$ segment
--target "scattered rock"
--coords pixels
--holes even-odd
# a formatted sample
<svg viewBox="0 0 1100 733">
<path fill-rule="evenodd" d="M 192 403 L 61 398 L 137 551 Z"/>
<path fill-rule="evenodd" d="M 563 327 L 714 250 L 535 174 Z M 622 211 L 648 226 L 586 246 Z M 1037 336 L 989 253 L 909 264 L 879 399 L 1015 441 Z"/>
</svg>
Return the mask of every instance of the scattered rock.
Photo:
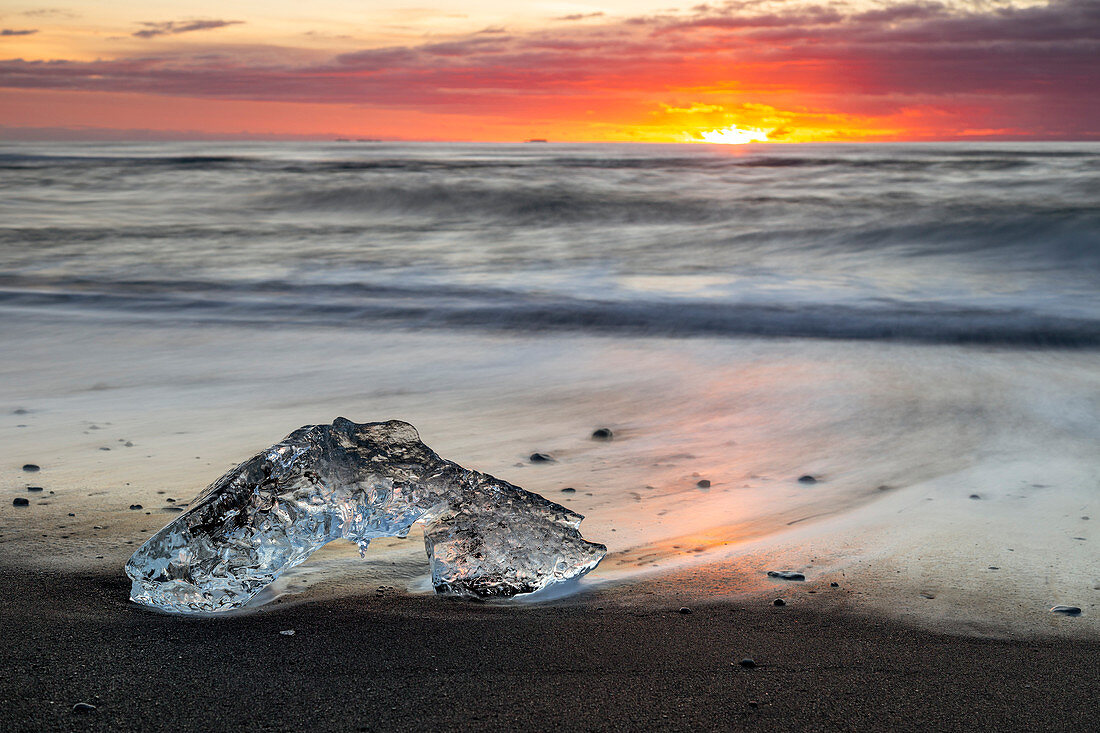
<svg viewBox="0 0 1100 733">
<path fill-rule="evenodd" d="M 697 488 L 711 488 L 711 482 L 706 479 L 702 479 L 697 482 Z"/>
<path fill-rule="evenodd" d="M 22 470 L 26 472 L 36 472 L 40 471 L 40 466 L 35 464 L 28 463 L 22 466 Z"/>
<path fill-rule="evenodd" d="M 999 566 L 988 566 L 988 569 L 991 570 L 998 570 L 1000 569 Z"/>
<path fill-rule="evenodd" d="M 135 445 L 130 441 L 125 441 L 124 446 L 127 447 L 132 447 Z"/>
<path fill-rule="evenodd" d="M 68 513 L 69 518 L 70 517 L 74 517 L 76 516 L 75 513 Z"/>
<path fill-rule="evenodd" d="M 29 411 L 23 408 L 18 408 L 14 410 L 12 414 L 19 415 L 24 415 L 29 413 Z"/>
<path fill-rule="evenodd" d="M 532 463 L 538 463 L 553 462 L 556 460 L 548 454 L 541 453 L 537 453 L 532 453 L 529 457 L 529 461 Z"/>
<path fill-rule="evenodd" d="M 1081 608 L 1075 606 L 1063 605 L 1056 605 L 1050 609 L 1051 612 L 1069 616 L 1079 616 L 1082 612 Z"/>
<path fill-rule="evenodd" d="M 758 709 L 759 705 L 760 704 L 756 701 L 748 701 L 747 704 L 749 708 L 754 709 Z"/>
<path fill-rule="evenodd" d="M 144 507 L 140 504 L 133 504 L 129 506 L 130 510 L 140 510 Z"/>
<path fill-rule="evenodd" d="M 809 474 L 801 476 L 797 479 L 799 483 L 806 484 L 816 484 L 819 480 L 815 477 Z"/>
<path fill-rule="evenodd" d="M 740 660 L 740 666 L 744 668 L 755 668 L 757 663 L 751 658 L 747 657 Z"/>
<path fill-rule="evenodd" d="M 1090 517 L 1088 516 L 1081 516 L 1081 519 L 1086 521 L 1090 519 Z"/>
<path fill-rule="evenodd" d="M 927 592 L 923 592 L 919 595 L 923 598 L 928 599 L 933 599 L 936 597 L 935 594 Z"/>
<path fill-rule="evenodd" d="M 598 440 L 610 440 L 613 436 L 613 432 L 608 428 L 599 428 L 592 433 L 592 438 Z"/>
<path fill-rule="evenodd" d="M 109 451 L 112 450 L 108 447 L 100 447 L 99 450 L 104 451 Z"/>
<path fill-rule="evenodd" d="M 43 491 L 43 487 L 35 486 L 27 486 L 26 488 L 28 492 L 41 492 Z"/>
<path fill-rule="evenodd" d="M 562 489 L 562 493 L 566 493 L 571 494 L 576 492 L 576 489 L 571 487 L 567 487 Z"/>
<path fill-rule="evenodd" d="M 830 583 L 830 587 L 836 588 L 840 588 L 839 583 L 834 581 Z"/>
<path fill-rule="evenodd" d="M 968 499 L 975 500 L 980 500 L 981 496 L 977 494 L 970 494 Z"/>
<path fill-rule="evenodd" d="M 288 636 L 292 636 L 296 633 L 294 629 L 288 629 L 286 630 L 281 630 L 278 634 Z"/>
<path fill-rule="evenodd" d="M 780 607 L 785 606 L 786 602 L 782 599 L 778 598 L 773 601 L 773 606 Z"/>
<path fill-rule="evenodd" d="M 16 497 L 13 501 L 13 506 L 22 507 L 29 506 L 29 502 L 28 499 L 21 497 Z"/>
<path fill-rule="evenodd" d="M 679 613 L 684 614 L 691 614 L 692 610 L 686 606 L 679 609 Z"/>
<path fill-rule="evenodd" d="M 768 571 L 767 574 L 770 577 L 784 580 L 797 581 L 805 581 L 805 576 L 801 573 L 793 571 Z"/>
<path fill-rule="evenodd" d="M 175 499 L 170 497 L 167 497 L 165 500 L 166 502 L 171 503 L 175 503 Z"/>
<path fill-rule="evenodd" d="M 74 704 L 72 708 L 72 712 L 77 713 L 82 713 L 93 712 L 98 709 L 96 706 L 88 703 L 83 702 L 79 702 Z"/>
<path fill-rule="evenodd" d="M 177 513 L 185 511 L 182 507 L 177 506 L 166 506 L 161 509 L 161 511 L 169 513 Z"/>
</svg>

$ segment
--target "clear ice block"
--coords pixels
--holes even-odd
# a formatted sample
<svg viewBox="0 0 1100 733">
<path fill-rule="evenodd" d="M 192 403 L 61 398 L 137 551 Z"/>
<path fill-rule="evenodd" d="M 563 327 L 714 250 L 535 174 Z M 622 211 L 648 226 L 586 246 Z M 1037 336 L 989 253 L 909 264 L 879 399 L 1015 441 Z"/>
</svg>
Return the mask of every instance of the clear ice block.
<svg viewBox="0 0 1100 733">
<path fill-rule="evenodd" d="M 438 593 L 480 598 L 528 593 L 580 576 L 595 568 L 607 551 L 603 545 L 583 540 L 578 529 L 582 516 L 544 498 L 489 475 L 469 470 L 443 459 L 421 442 L 414 427 L 401 421 L 358 424 L 339 417 L 330 425 L 305 426 L 233 469 L 202 491 L 189 508 L 142 545 L 126 564 L 134 601 L 172 612 L 218 612 L 243 605 L 286 570 L 304 562 L 316 549 L 338 538 L 356 542 L 363 553 L 374 537 L 406 536 L 414 522 L 422 522 L 433 584 Z"/>
</svg>

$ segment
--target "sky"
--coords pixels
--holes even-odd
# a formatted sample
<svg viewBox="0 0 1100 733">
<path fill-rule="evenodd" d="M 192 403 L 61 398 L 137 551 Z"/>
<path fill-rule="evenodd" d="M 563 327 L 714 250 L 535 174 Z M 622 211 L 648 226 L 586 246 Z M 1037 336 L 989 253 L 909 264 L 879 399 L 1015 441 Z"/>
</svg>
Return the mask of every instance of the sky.
<svg viewBox="0 0 1100 733">
<path fill-rule="evenodd" d="M 584 2 L 335 0 L 201 0 L 185 3 L 156 0 L 58 0 L 58 5 L 0 0 L 0 139 L 183 139 L 240 138 L 519 141 L 523 140 L 676 142 L 765 140 L 779 142 L 935 140 L 1100 140 L 1100 0 L 820 0 L 745 0 L 676 6 L 669 0 L 613 0 Z"/>
</svg>

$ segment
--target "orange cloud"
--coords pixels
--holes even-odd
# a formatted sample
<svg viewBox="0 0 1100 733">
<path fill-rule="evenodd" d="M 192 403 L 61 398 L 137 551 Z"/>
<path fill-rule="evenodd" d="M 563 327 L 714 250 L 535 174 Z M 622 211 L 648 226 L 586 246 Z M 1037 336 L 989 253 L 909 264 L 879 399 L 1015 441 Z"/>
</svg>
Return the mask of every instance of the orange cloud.
<svg viewBox="0 0 1100 733">
<path fill-rule="evenodd" d="M 841 5 L 786 7 L 744 2 L 699 7 L 692 13 L 616 20 L 598 17 L 524 33 L 478 33 L 415 45 L 364 49 L 320 59 L 293 49 L 206 45 L 88 61 L 0 61 L 0 86 L 9 90 L 5 97 L 49 92 L 56 101 L 75 94 L 131 99 L 124 111 L 134 127 L 152 126 L 167 98 L 185 99 L 203 109 L 238 109 L 236 127 L 262 134 L 337 134 L 466 139 L 526 139 L 680 141 L 699 138 L 700 132 L 737 126 L 768 130 L 770 139 L 788 141 L 1009 137 L 1100 139 L 1097 60 L 1100 56 L 1100 6 L 1090 0 L 1053 0 L 1044 6 L 973 9 L 978 6 L 917 2 L 872 10 Z M 0 115 L 0 125 L 95 125 L 112 115 L 82 103 L 76 117 L 20 122 L 8 106 Z M 209 134 L 231 124 L 213 115 L 198 128 Z M 311 110 L 271 120 L 271 105 Z"/>
</svg>

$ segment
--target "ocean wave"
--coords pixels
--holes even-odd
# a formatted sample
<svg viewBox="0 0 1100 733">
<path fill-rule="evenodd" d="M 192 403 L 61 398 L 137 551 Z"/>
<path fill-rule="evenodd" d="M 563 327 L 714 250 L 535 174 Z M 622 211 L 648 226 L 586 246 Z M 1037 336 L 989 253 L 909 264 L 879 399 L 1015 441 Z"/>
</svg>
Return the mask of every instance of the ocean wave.
<svg viewBox="0 0 1100 733">
<path fill-rule="evenodd" d="M 722 303 L 672 299 L 619 301 L 444 284 L 406 285 L 347 283 L 336 285 L 306 285 L 277 280 L 229 285 L 198 280 L 166 282 L 143 280 L 110 283 L 92 280 L 55 281 L 0 277 L 0 308 L 62 313 L 79 313 L 171 322 L 278 323 L 344 328 L 402 328 L 469 329 L 529 334 L 558 332 L 639 337 L 752 337 L 903 341 L 939 344 L 980 344 L 1019 347 L 1100 348 L 1100 318 L 1043 313 L 1019 307 L 996 308 L 946 303 L 916 303 L 884 299 L 856 305 L 829 303 Z"/>
</svg>

